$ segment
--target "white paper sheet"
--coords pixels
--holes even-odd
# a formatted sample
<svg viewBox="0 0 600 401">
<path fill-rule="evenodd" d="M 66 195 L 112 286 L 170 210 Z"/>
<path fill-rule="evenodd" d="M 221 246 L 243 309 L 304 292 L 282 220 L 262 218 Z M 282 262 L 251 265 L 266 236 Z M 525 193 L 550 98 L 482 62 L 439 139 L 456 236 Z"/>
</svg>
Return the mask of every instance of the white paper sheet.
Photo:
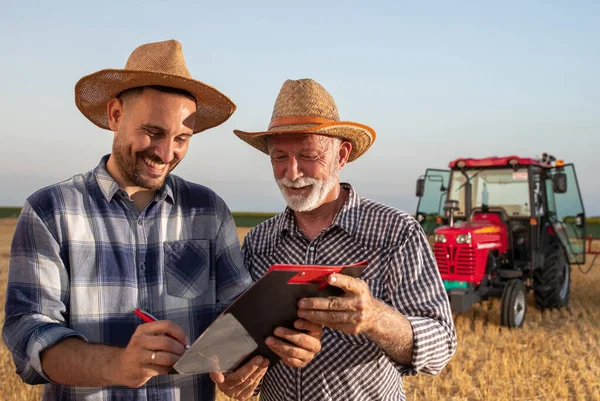
<svg viewBox="0 0 600 401">
<path fill-rule="evenodd" d="M 181 357 L 173 367 L 179 374 L 200 374 L 218 371 L 225 372 L 229 371 L 256 349 L 258 345 L 234 316 L 229 312 L 218 317 Z"/>
</svg>

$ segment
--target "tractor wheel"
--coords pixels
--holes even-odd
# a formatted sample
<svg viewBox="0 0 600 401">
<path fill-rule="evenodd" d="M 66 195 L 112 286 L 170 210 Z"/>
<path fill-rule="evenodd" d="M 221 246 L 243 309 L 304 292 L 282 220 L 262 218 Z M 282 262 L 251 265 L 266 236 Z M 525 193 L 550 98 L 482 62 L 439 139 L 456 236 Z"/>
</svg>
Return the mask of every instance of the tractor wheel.
<svg viewBox="0 0 600 401">
<path fill-rule="evenodd" d="M 527 291 L 523 282 L 519 279 L 513 279 L 507 283 L 503 291 L 501 303 L 500 325 L 512 328 L 518 328 L 522 327 L 527 309 Z"/>
<path fill-rule="evenodd" d="M 546 309 L 567 307 L 569 301 L 570 283 L 570 265 L 562 248 L 560 245 L 552 245 L 546 253 L 544 266 L 533 271 L 534 287 L 534 294 L 536 307 L 542 310 Z"/>
</svg>

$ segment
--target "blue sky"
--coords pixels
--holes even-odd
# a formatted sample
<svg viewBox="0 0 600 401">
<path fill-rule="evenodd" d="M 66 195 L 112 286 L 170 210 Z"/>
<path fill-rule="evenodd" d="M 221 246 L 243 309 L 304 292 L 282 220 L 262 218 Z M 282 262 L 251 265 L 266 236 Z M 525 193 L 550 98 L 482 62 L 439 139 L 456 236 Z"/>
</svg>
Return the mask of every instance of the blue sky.
<svg viewBox="0 0 600 401">
<path fill-rule="evenodd" d="M 596 186 L 599 169 L 600 129 L 600 2 L 588 1 L 461 2 L 345 1 L 160 2 L 155 1 L 49 2 L 3 2 L 0 17 L 0 44 L 4 54 L 0 66 L 0 118 L 2 128 L 0 205 L 21 205 L 29 194 L 42 187 L 92 169 L 111 148 L 112 134 L 89 123 L 74 106 L 73 87 L 80 77 L 104 68 L 122 68 L 132 50 L 142 43 L 171 39 L 180 40 L 192 76 L 220 89 L 236 103 L 239 109 L 224 125 L 193 137 L 187 156 L 174 173 L 215 189 L 235 211 L 280 211 L 285 205 L 273 180 L 268 158 L 236 138 L 232 129 L 263 130 L 268 126 L 275 98 L 284 80 L 311 77 L 323 85 L 336 99 L 342 119 L 371 125 L 379 137 L 368 153 L 342 171 L 342 179 L 352 183 L 360 194 L 413 213 L 416 206 L 415 181 L 427 167 L 445 168 L 449 161 L 460 156 L 480 157 L 513 154 L 529 157 L 548 152 L 576 165 L 588 215 L 600 215 L 600 187 Z"/>
</svg>

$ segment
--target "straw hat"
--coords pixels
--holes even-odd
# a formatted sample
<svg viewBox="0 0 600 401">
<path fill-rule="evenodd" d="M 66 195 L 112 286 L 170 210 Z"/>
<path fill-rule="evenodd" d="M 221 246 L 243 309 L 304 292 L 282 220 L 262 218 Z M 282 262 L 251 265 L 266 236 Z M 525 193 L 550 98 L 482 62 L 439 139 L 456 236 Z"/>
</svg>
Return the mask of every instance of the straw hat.
<svg viewBox="0 0 600 401">
<path fill-rule="evenodd" d="M 132 52 L 126 64 L 124 69 L 105 69 L 79 79 L 75 87 L 75 103 L 79 110 L 93 123 L 101 128 L 110 129 L 107 114 L 107 102 L 125 90 L 143 86 L 164 86 L 183 90 L 188 92 L 196 98 L 197 104 L 196 120 L 193 133 L 197 133 L 222 124 L 232 115 L 236 108 L 235 104 L 226 96 L 214 88 L 202 82 L 192 79 L 185 62 L 181 44 L 175 40 L 143 44 Z"/>
<path fill-rule="evenodd" d="M 345 121 L 340 121 L 336 104 L 333 98 L 322 86 L 312 79 L 302 79 L 298 80 L 286 80 L 283 85 L 275 102 L 271 120 L 267 131 L 255 132 L 247 132 L 239 130 L 234 130 L 235 134 L 241 139 L 264 153 L 268 154 L 267 139 L 269 135 L 296 133 L 311 133 L 332 136 L 347 140 L 352 144 L 352 150 L 349 156 L 348 162 L 355 160 L 368 150 L 375 140 L 376 136 L 375 131 L 366 125 Z"/>
</svg>

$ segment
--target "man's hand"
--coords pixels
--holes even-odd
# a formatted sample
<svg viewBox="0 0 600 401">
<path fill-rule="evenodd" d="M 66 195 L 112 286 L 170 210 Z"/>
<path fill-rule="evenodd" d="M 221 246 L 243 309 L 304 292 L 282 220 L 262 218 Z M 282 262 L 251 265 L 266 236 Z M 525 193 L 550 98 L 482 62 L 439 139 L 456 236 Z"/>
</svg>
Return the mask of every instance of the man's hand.
<svg viewBox="0 0 600 401">
<path fill-rule="evenodd" d="M 221 372 L 214 372 L 209 375 L 213 382 L 216 383 L 220 391 L 221 391 L 229 397 L 239 400 L 246 400 L 252 397 L 254 391 L 267 371 L 269 360 L 260 356 L 257 356 L 231 374 L 225 375 Z"/>
<path fill-rule="evenodd" d="M 345 291 L 344 295 L 340 297 L 316 298 L 304 298 L 299 301 L 298 316 L 314 323 L 336 329 L 348 334 L 366 334 L 375 329 L 378 313 L 379 302 L 371 294 L 367 284 L 362 280 L 339 274 L 331 274 L 327 280 L 328 284 L 338 287 Z"/>
<path fill-rule="evenodd" d="M 294 322 L 294 327 L 302 331 L 296 331 L 281 327 L 275 328 L 274 335 L 288 341 L 283 341 L 274 337 L 268 337 L 265 342 L 273 352 L 282 358 L 282 362 L 287 365 L 294 368 L 300 368 L 307 365 L 321 349 L 321 344 L 322 326 L 303 319 L 299 319 Z"/>
<path fill-rule="evenodd" d="M 126 348 L 120 352 L 114 374 L 116 374 L 115 379 L 130 387 L 139 387 L 146 383 L 151 377 L 167 373 L 185 351 L 185 345 L 189 345 L 189 340 L 181 327 L 170 321 L 162 320 L 140 325 L 131 338 Z"/>
</svg>

